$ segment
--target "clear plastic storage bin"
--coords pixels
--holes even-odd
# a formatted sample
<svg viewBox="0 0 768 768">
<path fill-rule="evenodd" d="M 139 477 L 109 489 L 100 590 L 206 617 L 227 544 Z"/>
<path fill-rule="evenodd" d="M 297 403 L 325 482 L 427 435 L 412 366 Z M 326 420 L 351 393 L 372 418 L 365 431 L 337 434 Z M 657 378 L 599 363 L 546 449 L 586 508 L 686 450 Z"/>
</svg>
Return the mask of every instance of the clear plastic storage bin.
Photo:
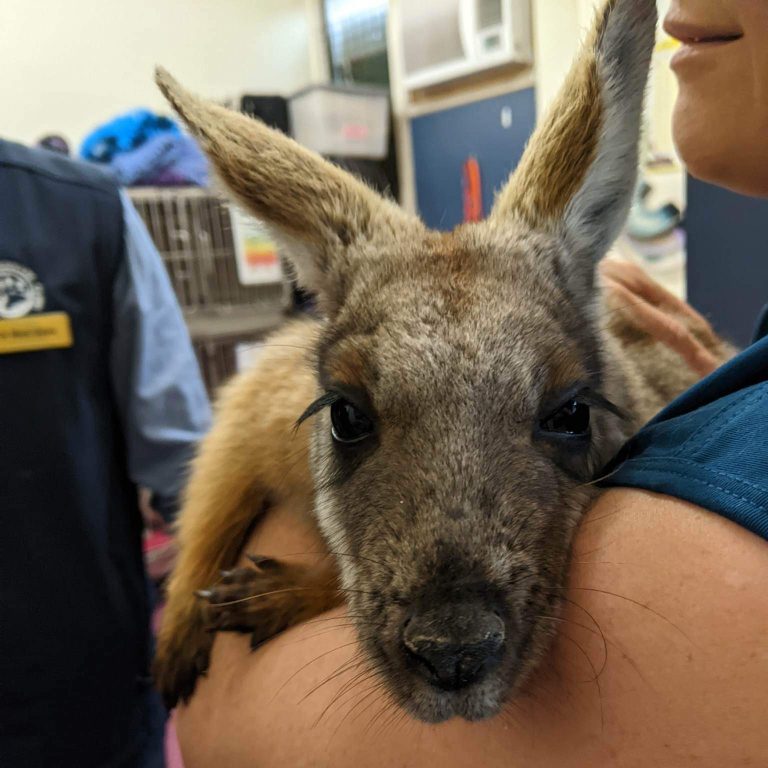
<svg viewBox="0 0 768 768">
<path fill-rule="evenodd" d="M 309 87 L 290 97 L 289 106 L 293 137 L 301 144 L 321 154 L 330 156 L 381 159 L 387 155 L 389 126 L 389 96 L 386 90 L 354 88 L 322 85 Z"/>
</svg>

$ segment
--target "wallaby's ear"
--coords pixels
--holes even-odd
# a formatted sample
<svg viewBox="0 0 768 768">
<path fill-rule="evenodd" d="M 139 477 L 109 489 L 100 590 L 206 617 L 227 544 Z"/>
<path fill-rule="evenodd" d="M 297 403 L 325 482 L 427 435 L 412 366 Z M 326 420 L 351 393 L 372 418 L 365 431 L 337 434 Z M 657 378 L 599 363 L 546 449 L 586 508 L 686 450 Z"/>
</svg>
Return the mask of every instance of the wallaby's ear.
<svg viewBox="0 0 768 768">
<path fill-rule="evenodd" d="M 654 43 L 657 15 L 656 0 L 607 0 L 595 19 L 595 25 L 553 105 L 532 137 L 518 167 L 496 201 L 490 220 L 518 217 L 535 227 L 561 233 L 571 256 L 570 268 L 580 272 L 591 286 L 594 262 L 603 257 L 619 233 L 628 213 L 637 178 L 638 150 L 645 90 Z"/>
<path fill-rule="evenodd" d="M 325 309 L 332 312 L 343 300 L 344 287 L 361 257 L 361 251 L 366 245 L 402 232 L 406 227 L 423 228 L 420 222 L 377 194 L 354 177 L 261 122 L 200 99 L 189 93 L 165 69 L 157 68 L 155 80 L 165 96 L 199 141 L 222 181 L 238 201 L 270 227 L 276 238 L 286 246 L 286 255 L 295 267 L 302 286 L 318 294 Z"/>
</svg>

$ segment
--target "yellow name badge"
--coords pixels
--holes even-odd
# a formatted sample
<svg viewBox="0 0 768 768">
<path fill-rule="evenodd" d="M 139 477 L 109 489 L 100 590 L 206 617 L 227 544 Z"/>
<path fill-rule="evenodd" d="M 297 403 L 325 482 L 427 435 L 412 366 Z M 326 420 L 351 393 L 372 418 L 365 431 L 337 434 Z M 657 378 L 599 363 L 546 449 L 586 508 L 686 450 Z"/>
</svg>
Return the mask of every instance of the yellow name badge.
<svg viewBox="0 0 768 768">
<path fill-rule="evenodd" d="M 73 339 L 70 318 L 68 314 L 63 312 L 53 312 L 33 315 L 21 318 L 11 319 L 0 319 L 0 354 L 4 354 L 66 348 L 73 346 Z"/>
</svg>

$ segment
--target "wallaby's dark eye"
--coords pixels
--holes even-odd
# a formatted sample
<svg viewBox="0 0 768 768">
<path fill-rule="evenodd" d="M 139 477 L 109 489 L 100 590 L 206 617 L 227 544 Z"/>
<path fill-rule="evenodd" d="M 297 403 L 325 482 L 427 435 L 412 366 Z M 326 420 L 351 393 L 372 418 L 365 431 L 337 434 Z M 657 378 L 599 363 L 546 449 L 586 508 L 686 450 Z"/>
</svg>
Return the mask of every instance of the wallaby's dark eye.
<svg viewBox="0 0 768 768">
<path fill-rule="evenodd" d="M 373 421 L 348 401 L 343 399 L 338 399 L 331 406 L 332 437 L 339 443 L 350 444 L 359 442 L 370 436 L 374 429 Z"/>
<path fill-rule="evenodd" d="M 590 430 L 590 406 L 576 399 L 573 399 L 541 421 L 540 425 L 543 432 L 571 437 L 584 437 L 588 435 Z"/>
</svg>

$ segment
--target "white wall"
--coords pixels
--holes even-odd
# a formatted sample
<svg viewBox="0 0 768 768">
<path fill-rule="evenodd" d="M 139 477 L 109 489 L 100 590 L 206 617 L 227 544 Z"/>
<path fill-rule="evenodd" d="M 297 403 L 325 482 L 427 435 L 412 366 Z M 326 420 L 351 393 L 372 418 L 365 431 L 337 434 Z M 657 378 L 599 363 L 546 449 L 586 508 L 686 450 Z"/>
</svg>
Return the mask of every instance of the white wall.
<svg viewBox="0 0 768 768">
<path fill-rule="evenodd" d="M 532 15 L 534 44 L 537 116 L 541 117 L 558 92 L 576 54 L 583 32 L 580 16 L 579 0 L 532 0 Z"/>
<path fill-rule="evenodd" d="M 232 97 L 246 91 L 289 93 L 317 78 L 317 49 L 309 31 L 313 23 L 307 12 L 313 0 L 0 0 L 0 136 L 31 143 L 47 132 L 59 132 L 77 144 L 92 127 L 121 112 L 140 106 L 161 110 L 166 108 L 152 81 L 153 66 L 160 62 L 192 89 L 212 98 Z"/>
</svg>

